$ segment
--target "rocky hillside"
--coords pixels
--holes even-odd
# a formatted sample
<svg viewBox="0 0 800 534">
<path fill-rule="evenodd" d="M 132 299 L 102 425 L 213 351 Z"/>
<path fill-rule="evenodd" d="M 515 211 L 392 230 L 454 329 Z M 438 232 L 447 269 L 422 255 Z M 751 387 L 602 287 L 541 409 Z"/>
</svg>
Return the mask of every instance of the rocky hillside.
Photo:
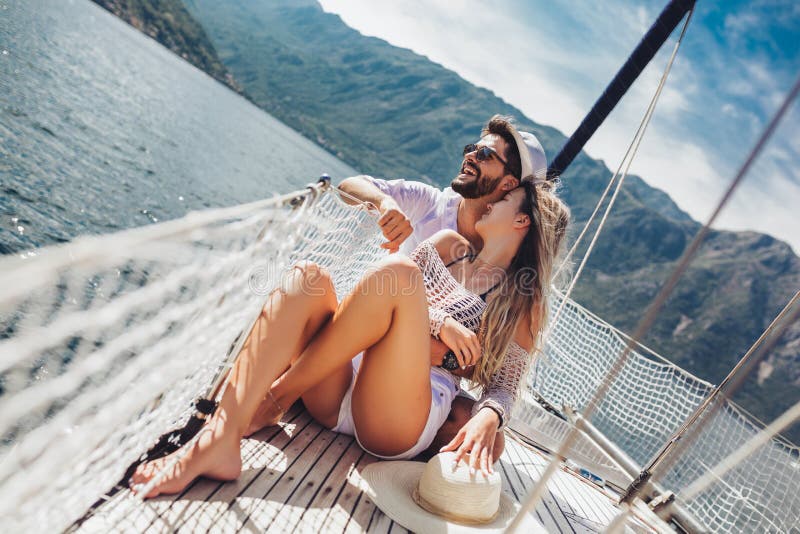
<svg viewBox="0 0 800 534">
<path fill-rule="evenodd" d="M 91 0 L 160 43 L 195 66 L 238 92 L 239 88 L 232 76 L 218 58 L 217 53 L 203 28 L 187 10 L 181 0 Z"/>
</svg>

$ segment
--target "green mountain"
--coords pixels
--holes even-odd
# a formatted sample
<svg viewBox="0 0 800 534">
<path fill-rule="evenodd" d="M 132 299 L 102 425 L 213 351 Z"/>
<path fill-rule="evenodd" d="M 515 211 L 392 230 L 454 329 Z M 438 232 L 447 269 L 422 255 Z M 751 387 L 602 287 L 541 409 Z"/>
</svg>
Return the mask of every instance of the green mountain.
<svg viewBox="0 0 800 534">
<path fill-rule="evenodd" d="M 476 87 L 426 58 L 350 29 L 337 15 L 326 14 L 314 0 L 278 0 L 254 2 L 227 0 L 185 0 L 186 6 L 206 29 L 222 60 L 255 103 L 363 172 L 385 177 L 406 177 L 445 186 L 461 164 L 460 147 L 476 138 L 484 121 L 494 113 L 512 114 L 521 127 L 535 132 L 552 158 L 566 138 L 554 128 L 538 124 L 488 90 Z M 787 244 L 754 232 L 713 231 L 643 343 L 704 379 L 718 383 L 800 286 L 800 261 Z M 651 187 L 639 177 L 630 175 L 577 289 L 575 299 L 622 330 L 631 331 L 700 225 L 679 209 L 666 193 Z M 761 419 L 770 420 L 800 398 L 800 325 L 794 325 L 736 399 Z M 587 219 L 612 173 L 605 164 L 582 153 L 563 177 L 562 195 L 573 209 L 575 235 Z M 800 428 L 796 425 L 788 436 L 800 442 Z"/>
<path fill-rule="evenodd" d="M 240 93 L 239 88 L 226 68 L 220 61 L 215 50 L 204 29 L 187 10 L 181 0 L 91 0 L 160 43 L 195 66 Z"/>
</svg>

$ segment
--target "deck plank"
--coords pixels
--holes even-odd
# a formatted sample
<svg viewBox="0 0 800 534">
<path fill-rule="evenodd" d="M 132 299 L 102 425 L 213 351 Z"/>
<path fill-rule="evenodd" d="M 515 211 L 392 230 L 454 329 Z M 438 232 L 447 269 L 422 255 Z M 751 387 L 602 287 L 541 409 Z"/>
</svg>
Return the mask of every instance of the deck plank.
<svg viewBox="0 0 800 534">
<path fill-rule="evenodd" d="M 311 440 L 314 436 L 309 436 L 307 430 L 313 423 L 309 415 L 304 411 L 278 427 L 259 432 L 251 438 L 243 439 L 243 472 L 236 481 L 225 483 L 212 483 L 216 486 L 199 486 L 195 494 L 188 494 L 181 500 L 185 501 L 182 507 L 178 501 L 167 512 L 171 515 L 179 512 L 182 516 L 180 521 L 173 520 L 179 531 L 196 532 L 209 529 L 209 525 L 215 525 L 221 516 L 225 514 L 233 504 L 238 495 L 265 471 L 272 472 L 279 468 L 290 447 L 300 447 Z M 200 493 L 203 487 L 213 491 Z"/>
<path fill-rule="evenodd" d="M 376 509 L 369 526 L 367 530 L 370 534 L 388 534 L 391 532 L 402 533 L 409 532 L 399 525 L 396 525 L 391 519 L 376 508 Z M 392 528 L 396 526 L 396 530 Z"/>
<path fill-rule="evenodd" d="M 598 486 L 576 474 L 566 470 L 562 467 L 553 477 L 548 485 L 550 494 L 554 496 L 562 509 L 565 516 L 576 533 L 587 532 L 602 532 L 619 512 L 616 503 L 617 496 L 609 490 Z M 546 468 L 549 457 L 543 453 L 533 449 L 529 449 L 529 445 L 519 444 L 518 451 L 524 451 L 525 459 L 519 464 L 519 468 L 535 472 L 537 481 Z M 652 531 L 636 518 L 631 518 L 627 531 L 647 532 Z"/>
<path fill-rule="evenodd" d="M 508 455 L 513 460 L 515 469 L 520 479 L 526 480 L 525 494 L 527 495 L 540 478 L 545 467 L 531 462 L 531 451 L 525 448 L 517 442 L 512 441 Z M 561 499 L 559 494 L 554 492 L 554 485 L 551 481 L 540 506 L 541 514 L 544 515 L 546 509 L 556 523 L 558 532 L 570 533 L 574 531 L 566 513 L 571 513 L 572 509 L 566 502 Z"/>
<path fill-rule="evenodd" d="M 343 528 L 349 518 L 351 510 L 355 504 L 355 497 L 358 493 L 358 488 L 352 486 L 349 480 L 351 472 L 361 456 L 365 454 L 354 440 L 346 440 L 347 445 L 346 449 L 326 478 L 308 505 L 305 514 L 300 518 L 300 522 L 309 530 L 315 532 L 322 532 L 325 525 L 332 526 L 339 524 Z"/>
<path fill-rule="evenodd" d="M 569 524 L 569 528 L 577 532 L 592 532 L 601 531 L 604 526 L 608 524 L 608 519 L 601 514 L 595 501 L 598 496 L 592 494 L 587 497 L 582 491 L 576 491 L 584 489 L 583 484 L 560 468 L 551 479 L 548 485 L 548 492 L 564 518 Z M 515 443 L 514 450 L 519 460 L 518 469 L 527 474 L 531 479 L 539 481 L 551 459 L 536 451 L 528 449 L 523 444 Z M 581 518 L 580 522 L 574 519 Z"/>
<path fill-rule="evenodd" d="M 325 481 L 342 458 L 352 440 L 349 436 L 331 433 L 332 443 L 316 461 L 313 469 L 306 472 L 295 489 L 289 496 L 276 516 L 272 521 L 271 525 L 279 525 L 281 529 L 285 531 L 294 530 L 308 510 L 314 513 L 311 503 L 319 491 L 323 488 Z"/>
<path fill-rule="evenodd" d="M 220 491 L 242 483 L 246 483 L 246 479 L 241 478 L 232 484 L 224 483 L 205 478 L 201 478 L 196 481 L 184 495 L 174 501 L 164 513 L 163 517 L 169 518 L 171 523 L 179 530 L 186 530 L 197 531 L 202 529 L 201 525 L 213 523 L 214 519 L 221 513 L 221 509 L 228 505 L 228 501 L 224 499 L 224 494 L 220 494 Z M 243 473 L 248 473 L 248 464 L 251 464 L 253 457 L 264 451 L 250 440 L 242 440 Z M 289 439 L 288 435 L 280 436 L 276 431 L 273 444 L 278 447 L 284 446 Z"/>
<path fill-rule="evenodd" d="M 244 438 L 242 446 L 242 464 L 243 476 L 249 470 L 257 467 L 259 459 L 264 457 L 264 449 L 258 446 L 258 442 L 268 442 L 275 448 L 282 450 L 288 441 L 301 429 L 310 423 L 311 419 L 307 412 L 295 404 L 284 417 L 284 421 L 280 426 L 270 427 L 259 432 L 250 438 Z M 200 478 L 182 495 L 176 496 L 175 501 L 187 500 L 202 500 L 210 497 L 227 486 L 227 484 L 204 478 Z M 244 480 L 241 476 L 239 481 Z"/>
<path fill-rule="evenodd" d="M 289 413 L 281 426 L 263 431 L 242 443 L 243 473 L 237 481 L 225 483 L 202 479 L 193 484 L 181 495 L 156 499 L 142 503 L 132 498 L 129 492 L 121 492 L 97 510 L 96 514 L 75 530 L 82 532 L 264 532 L 353 532 L 406 533 L 406 529 L 385 516 L 362 490 L 362 470 L 377 459 L 363 451 L 351 437 L 332 433 L 314 422 L 304 410 L 296 410 Z M 602 490 L 574 473 L 561 468 L 549 483 L 544 498 L 532 515 L 550 532 L 581 534 L 602 531 L 618 511 L 610 490 Z M 505 453 L 496 467 L 503 481 L 503 491 L 516 500 L 522 500 L 546 468 L 550 456 L 507 434 Z M 638 520 L 630 524 L 636 532 L 653 532 Z"/>
<path fill-rule="evenodd" d="M 587 519 L 595 524 L 604 527 L 617 515 L 616 498 L 612 499 L 603 489 L 577 474 L 562 471 L 562 475 L 557 479 L 561 480 L 563 496 L 569 496 L 572 501 L 580 505 L 581 509 L 576 513 L 579 523 L 585 524 Z"/>
<path fill-rule="evenodd" d="M 120 492 L 108 501 L 94 514 L 89 517 L 79 526 L 75 526 L 72 531 L 83 533 L 103 533 L 117 531 L 119 525 L 124 525 L 125 531 L 146 532 L 151 523 L 158 525 L 157 529 L 163 531 L 170 527 L 161 521 L 156 510 L 144 503 L 140 505 L 131 497 L 129 492 Z"/>
<path fill-rule="evenodd" d="M 346 526 L 346 532 L 360 532 L 368 530 L 370 522 L 377 508 L 371 498 L 365 493 L 359 490 L 352 510 L 350 519 Z M 362 481 L 361 473 L 366 466 L 378 460 L 374 457 L 365 453 L 360 459 L 354 470 L 350 475 L 350 480 L 354 487 L 359 488 Z"/>
<path fill-rule="evenodd" d="M 319 424 L 314 423 L 318 431 L 309 444 L 294 458 L 289 466 L 274 483 L 268 479 L 258 478 L 238 497 L 237 502 L 242 503 L 242 510 L 248 512 L 242 526 L 247 530 L 269 530 L 281 509 L 288 506 L 287 502 L 291 496 L 298 488 L 312 465 L 315 469 L 318 460 L 331 445 L 335 441 L 332 433 L 325 431 Z M 278 524 L 277 528 L 282 530 L 282 525 Z"/>
<path fill-rule="evenodd" d="M 207 503 L 215 488 L 228 486 L 222 482 L 201 478 L 192 483 L 182 494 L 162 496 L 141 503 L 135 499 L 129 490 L 124 490 L 118 493 L 100 510 L 93 514 L 78 528 L 82 532 L 108 532 L 124 524 L 126 531 L 145 532 L 173 532 L 183 523 L 185 517 L 202 517 L 207 510 Z M 310 418 L 302 407 L 293 406 L 287 414 L 287 419 L 299 419 L 309 422 Z M 275 440 L 277 434 L 282 431 L 277 426 L 267 431 L 267 440 L 278 444 L 281 440 Z M 243 443 L 243 458 L 247 458 L 248 443 Z M 259 447 L 250 447 L 255 453 L 259 452 Z"/>
<path fill-rule="evenodd" d="M 512 481 L 516 478 L 518 501 L 522 502 L 539 479 L 538 473 L 533 473 L 527 469 L 527 458 L 520 454 L 520 446 L 515 440 L 506 440 L 506 449 L 501 459 L 507 458 L 512 467 L 509 477 Z M 536 509 L 536 516 L 548 532 L 558 532 L 568 534 L 574 534 L 574 531 L 558 505 L 551 491 L 551 485 L 548 488 Z"/>
<path fill-rule="evenodd" d="M 236 494 L 231 498 L 230 505 L 217 519 L 217 523 L 227 529 L 238 532 L 245 524 L 252 523 L 251 517 L 254 513 L 263 521 L 269 521 L 268 512 L 277 510 L 282 504 L 284 499 L 279 498 L 279 502 L 273 501 L 278 494 L 269 495 L 271 490 L 283 483 L 281 487 L 292 484 L 300 473 L 311 467 L 305 460 L 304 456 L 310 448 L 313 460 L 317 451 L 329 444 L 330 439 L 318 439 L 323 432 L 323 428 L 313 421 L 302 429 L 283 451 L 266 468 L 254 470 L 254 475 L 246 485 L 239 485 L 236 489 Z"/>
<path fill-rule="evenodd" d="M 495 469 L 500 473 L 503 481 L 503 491 L 517 502 L 519 502 L 525 497 L 525 490 L 515 472 L 514 466 L 504 454 L 500 461 L 495 465 Z M 547 522 L 538 509 L 533 511 L 533 515 L 539 523 L 543 525 Z"/>
<path fill-rule="evenodd" d="M 559 524 L 563 532 L 586 532 L 582 525 L 576 525 L 572 519 L 576 516 L 576 509 L 583 508 L 585 514 L 586 507 L 581 505 L 576 499 L 570 499 L 564 489 L 565 482 L 561 476 L 560 467 L 548 483 L 548 493 L 550 500 L 546 502 L 551 512 L 560 514 L 558 519 L 563 519 L 567 524 Z M 527 474 L 530 479 L 538 482 L 546 469 L 550 459 L 541 457 L 534 454 L 520 446 L 517 450 L 518 470 Z M 587 517 L 594 517 L 592 514 Z M 589 530 L 590 533 L 596 530 Z M 579 511 L 577 515 L 582 515 Z"/>
</svg>

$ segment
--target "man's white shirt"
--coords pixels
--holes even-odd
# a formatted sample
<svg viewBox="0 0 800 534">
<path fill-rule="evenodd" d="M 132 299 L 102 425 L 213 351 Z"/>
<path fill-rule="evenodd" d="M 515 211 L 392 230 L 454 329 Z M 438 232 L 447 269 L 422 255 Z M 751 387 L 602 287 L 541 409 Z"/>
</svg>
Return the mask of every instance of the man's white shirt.
<svg viewBox="0 0 800 534">
<path fill-rule="evenodd" d="M 393 198 L 408 218 L 414 231 L 403 243 L 399 251 L 407 255 L 411 253 L 418 244 L 442 229 L 449 229 L 457 231 L 457 213 L 459 203 L 462 197 L 450 188 L 442 190 L 424 183 L 402 179 L 386 180 L 371 177 L 367 177 L 379 190 Z"/>
</svg>

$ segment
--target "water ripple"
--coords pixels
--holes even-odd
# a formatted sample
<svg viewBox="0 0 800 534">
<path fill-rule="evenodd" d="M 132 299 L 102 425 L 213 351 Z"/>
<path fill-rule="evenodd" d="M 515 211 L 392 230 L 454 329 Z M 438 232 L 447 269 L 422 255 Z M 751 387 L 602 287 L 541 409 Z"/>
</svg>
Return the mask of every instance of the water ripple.
<svg viewBox="0 0 800 534">
<path fill-rule="evenodd" d="M 80 234 L 107 232 L 179 217 L 190 210 L 247 202 L 303 186 L 325 172 L 339 179 L 355 171 L 225 87 L 89 1 L 30 0 L 14 2 L 4 8 L 0 32 L 0 255 L 69 240 Z M 24 222 L 14 226 L 12 216 Z"/>
</svg>

